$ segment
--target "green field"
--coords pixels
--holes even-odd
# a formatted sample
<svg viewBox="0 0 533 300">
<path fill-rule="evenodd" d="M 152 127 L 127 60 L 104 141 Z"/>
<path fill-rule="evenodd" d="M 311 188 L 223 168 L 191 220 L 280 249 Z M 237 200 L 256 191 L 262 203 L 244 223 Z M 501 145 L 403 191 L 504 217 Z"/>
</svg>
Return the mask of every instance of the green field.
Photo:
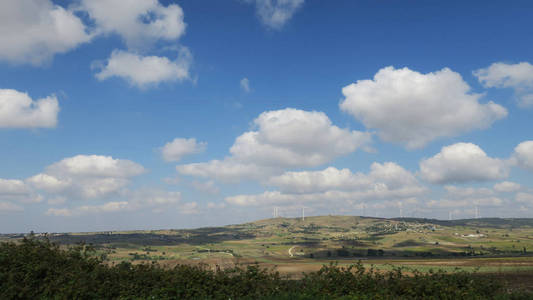
<svg viewBox="0 0 533 300">
<path fill-rule="evenodd" d="M 451 272 L 461 270 L 493 273 L 498 272 L 533 271 L 533 219 L 476 219 L 448 221 L 410 218 L 396 219 L 386 219 L 351 216 L 320 216 L 304 218 L 277 218 L 236 225 L 186 230 L 173 230 L 75 233 L 53 233 L 45 235 L 51 240 L 65 246 L 81 243 L 92 244 L 107 263 L 112 264 L 127 261 L 138 263 L 155 261 L 164 266 L 202 263 L 213 266 L 231 267 L 237 264 L 247 264 L 257 262 L 267 267 L 277 268 L 280 272 L 297 276 L 303 272 L 317 270 L 323 265 L 336 260 L 341 265 L 347 265 L 361 260 L 366 267 L 374 266 L 377 270 L 390 270 L 395 266 L 405 267 L 406 272 L 416 271 L 427 272 L 439 269 Z M 1 235 L 2 240 L 18 240 L 24 235 Z"/>
</svg>

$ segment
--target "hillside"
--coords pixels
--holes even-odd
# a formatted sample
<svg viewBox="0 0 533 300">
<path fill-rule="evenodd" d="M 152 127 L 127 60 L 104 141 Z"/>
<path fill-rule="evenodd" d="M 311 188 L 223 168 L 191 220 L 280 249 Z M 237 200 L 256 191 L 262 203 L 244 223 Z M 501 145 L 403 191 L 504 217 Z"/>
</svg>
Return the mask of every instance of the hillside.
<svg viewBox="0 0 533 300">
<path fill-rule="evenodd" d="M 432 257 L 505 256 L 529 255 L 533 250 L 533 219 L 501 219 L 495 218 L 455 220 L 449 221 L 411 218 L 389 219 L 349 216 L 316 216 L 303 219 L 297 218 L 284 218 L 266 219 L 244 224 L 184 230 L 170 230 L 49 234 L 48 238 L 61 244 L 74 244 L 82 242 L 95 245 L 109 260 L 167 260 L 227 258 L 231 257 L 261 259 L 290 258 L 297 259 L 383 257 Z M 2 235 L 3 239 L 20 239 L 20 235 Z"/>
</svg>

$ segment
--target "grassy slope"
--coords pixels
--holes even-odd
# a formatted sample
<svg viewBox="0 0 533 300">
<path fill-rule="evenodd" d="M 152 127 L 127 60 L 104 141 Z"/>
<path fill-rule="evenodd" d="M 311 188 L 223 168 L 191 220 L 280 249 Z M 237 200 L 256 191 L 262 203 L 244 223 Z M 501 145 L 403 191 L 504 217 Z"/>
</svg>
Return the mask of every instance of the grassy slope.
<svg viewBox="0 0 533 300">
<path fill-rule="evenodd" d="M 102 233 L 77 233 L 52 235 L 51 239 L 66 245 L 83 241 L 100 247 L 100 253 L 106 254 L 110 261 L 132 260 L 157 260 L 163 263 L 169 263 L 201 261 L 212 264 L 228 264 L 253 260 L 272 265 L 320 265 L 328 260 L 345 260 L 368 259 L 386 269 L 389 263 L 411 266 L 423 270 L 438 266 L 449 269 L 458 266 L 446 258 L 452 258 L 464 268 L 475 268 L 481 266 L 488 271 L 506 270 L 510 268 L 529 270 L 533 268 L 533 260 L 527 252 L 533 252 L 533 219 L 478 219 L 445 221 L 424 219 L 387 219 L 347 216 L 307 217 L 304 221 L 298 218 L 282 218 L 261 220 L 250 223 L 220 227 L 185 230 L 166 230 Z M 501 258 L 490 263 L 483 258 L 488 257 L 513 257 L 511 262 Z M 527 255 L 522 254 L 525 246 Z M 407 258 L 411 261 L 400 261 Z"/>
</svg>

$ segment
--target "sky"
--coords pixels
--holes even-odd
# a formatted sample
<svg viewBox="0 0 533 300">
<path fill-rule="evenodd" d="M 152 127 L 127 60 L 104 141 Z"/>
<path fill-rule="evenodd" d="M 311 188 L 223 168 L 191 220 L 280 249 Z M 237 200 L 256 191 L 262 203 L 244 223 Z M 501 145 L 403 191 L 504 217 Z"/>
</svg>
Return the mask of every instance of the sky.
<svg viewBox="0 0 533 300">
<path fill-rule="evenodd" d="M 532 1 L 386 1 L 382 0 L 330 1 L 308 0 L 71 0 L 0 1 L 0 232 L 63 232 L 205 227 L 239 223 L 272 217 L 275 208 L 283 218 L 305 215 L 361 215 L 379 217 L 419 217 L 445 219 L 484 217 L 529 217 L 533 216 L 533 25 Z"/>
</svg>

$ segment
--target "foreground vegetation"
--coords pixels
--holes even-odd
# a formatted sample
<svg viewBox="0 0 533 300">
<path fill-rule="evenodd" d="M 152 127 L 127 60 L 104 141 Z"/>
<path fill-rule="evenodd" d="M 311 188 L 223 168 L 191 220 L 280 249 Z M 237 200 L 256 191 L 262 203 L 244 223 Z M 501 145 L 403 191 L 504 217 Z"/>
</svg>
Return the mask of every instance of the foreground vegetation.
<svg viewBox="0 0 533 300">
<path fill-rule="evenodd" d="M 96 256 L 93 248 L 84 245 L 63 249 L 46 239 L 26 238 L 17 243 L 9 242 L 0 244 L 0 299 L 108 299 L 112 298 L 129 299 L 330 299 L 531 299 L 533 295 L 518 291 L 510 291 L 503 285 L 489 277 L 463 272 L 448 274 L 443 272 L 425 273 L 414 272 L 406 276 L 399 268 L 385 272 L 376 272 L 373 268 L 365 269 L 361 263 L 347 267 L 339 267 L 335 265 L 323 266 L 320 271 L 307 273 L 300 280 L 289 280 L 273 270 L 263 269 L 256 265 L 213 270 L 205 266 L 178 265 L 173 268 L 164 268 L 157 264 L 134 264 L 123 262 L 114 265 L 104 264 L 101 257 Z"/>
</svg>

